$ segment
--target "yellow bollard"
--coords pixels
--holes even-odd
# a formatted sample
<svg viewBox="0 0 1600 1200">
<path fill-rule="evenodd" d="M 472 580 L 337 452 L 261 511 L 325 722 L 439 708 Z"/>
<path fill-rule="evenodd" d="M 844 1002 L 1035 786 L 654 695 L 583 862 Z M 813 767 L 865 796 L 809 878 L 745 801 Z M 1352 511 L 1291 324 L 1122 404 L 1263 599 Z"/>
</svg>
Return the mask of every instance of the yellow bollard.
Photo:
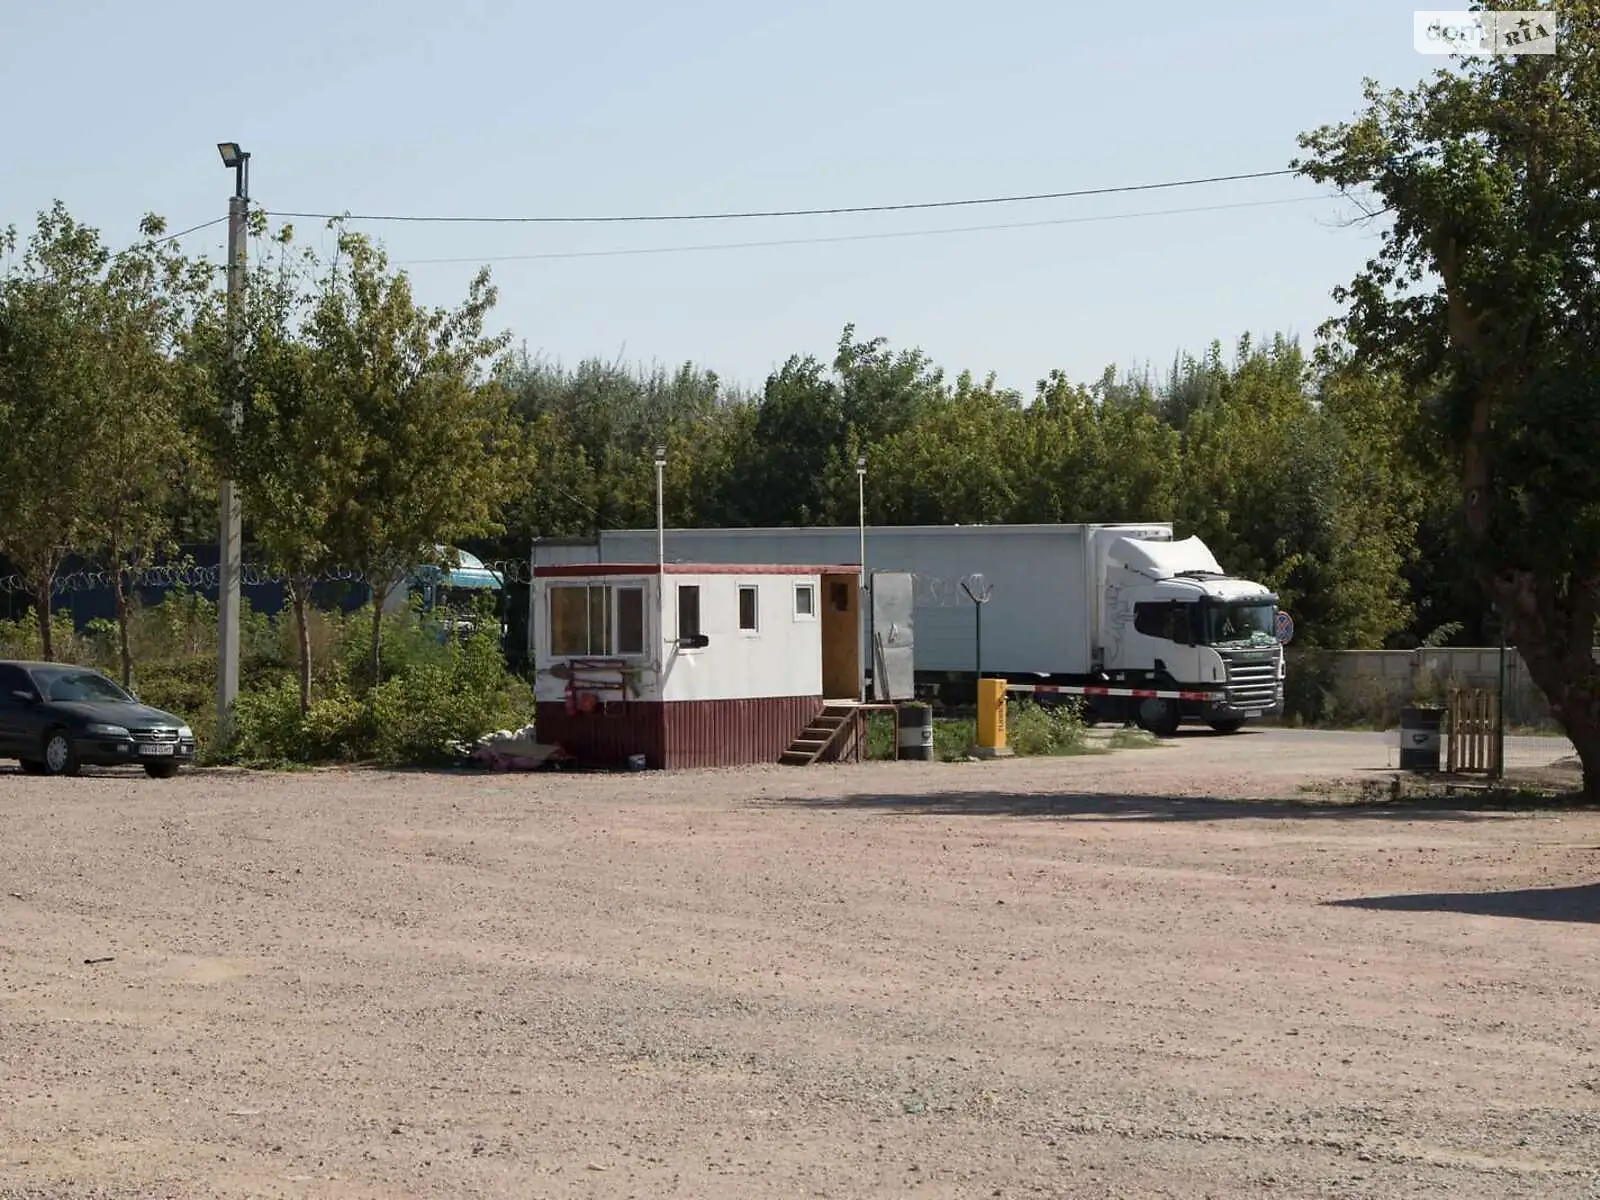
<svg viewBox="0 0 1600 1200">
<path fill-rule="evenodd" d="M 978 682 L 977 744 L 973 752 L 976 756 L 985 758 L 1008 757 L 1013 753 L 1007 746 L 1007 685 L 1004 679 L 982 678 Z"/>
</svg>

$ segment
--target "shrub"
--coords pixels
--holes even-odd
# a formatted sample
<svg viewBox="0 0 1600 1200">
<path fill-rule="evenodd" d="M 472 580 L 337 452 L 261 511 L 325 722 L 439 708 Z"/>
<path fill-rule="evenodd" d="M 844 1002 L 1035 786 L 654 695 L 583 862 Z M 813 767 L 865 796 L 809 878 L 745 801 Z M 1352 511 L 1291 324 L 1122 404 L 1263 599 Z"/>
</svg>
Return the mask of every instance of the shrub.
<svg viewBox="0 0 1600 1200">
<path fill-rule="evenodd" d="M 1008 744 L 1020 755 L 1037 756 L 1082 753 L 1086 741 L 1084 727 L 1077 706 L 1069 704 L 1041 706 L 1028 700 L 1008 704 L 1007 726 Z"/>
</svg>

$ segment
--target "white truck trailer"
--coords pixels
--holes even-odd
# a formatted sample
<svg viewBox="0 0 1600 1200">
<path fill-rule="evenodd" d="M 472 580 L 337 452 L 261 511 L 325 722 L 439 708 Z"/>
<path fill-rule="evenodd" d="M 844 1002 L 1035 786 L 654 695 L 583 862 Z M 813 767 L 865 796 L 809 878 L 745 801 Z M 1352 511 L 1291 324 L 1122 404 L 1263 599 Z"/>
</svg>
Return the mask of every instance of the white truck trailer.
<svg viewBox="0 0 1600 1200">
<path fill-rule="evenodd" d="M 894 669 L 882 650 L 887 626 L 905 660 L 913 663 L 916 691 L 949 699 L 971 697 L 977 675 L 1006 678 L 1013 689 L 1037 696 L 1082 695 L 1091 718 L 1129 720 L 1166 737 L 1186 720 L 1229 732 L 1282 707 L 1285 658 L 1275 632 L 1278 598 L 1261 583 L 1228 576 L 1200 538 L 1175 541 L 1170 523 L 866 527 L 864 557 L 874 593 L 868 615 L 864 661 L 886 672 Z M 861 559 L 861 531 L 854 526 L 665 531 L 667 561 L 733 563 L 855 563 Z M 603 531 L 596 541 L 535 544 L 537 565 L 573 562 L 653 562 L 658 552 L 655 529 Z M 976 576 L 990 594 L 980 613 L 960 584 Z"/>
</svg>

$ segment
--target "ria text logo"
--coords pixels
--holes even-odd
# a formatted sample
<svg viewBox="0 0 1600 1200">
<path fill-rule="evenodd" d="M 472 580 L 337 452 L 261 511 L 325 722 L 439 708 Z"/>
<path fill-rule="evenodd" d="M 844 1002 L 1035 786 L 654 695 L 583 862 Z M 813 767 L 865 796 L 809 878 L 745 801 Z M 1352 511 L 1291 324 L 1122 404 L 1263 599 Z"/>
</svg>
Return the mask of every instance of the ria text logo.
<svg viewBox="0 0 1600 1200">
<path fill-rule="evenodd" d="M 1431 10 L 1414 12 L 1414 47 L 1421 54 L 1477 56 L 1539 54 L 1557 53 L 1557 28 L 1552 11 L 1535 9 L 1510 11 Z"/>
</svg>

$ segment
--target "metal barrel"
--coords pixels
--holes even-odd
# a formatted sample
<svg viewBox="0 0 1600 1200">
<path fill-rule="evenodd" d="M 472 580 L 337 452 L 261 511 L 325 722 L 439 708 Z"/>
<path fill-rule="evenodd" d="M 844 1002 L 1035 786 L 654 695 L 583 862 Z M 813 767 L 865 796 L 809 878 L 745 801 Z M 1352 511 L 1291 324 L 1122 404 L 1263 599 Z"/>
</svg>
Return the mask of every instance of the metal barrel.
<svg viewBox="0 0 1600 1200">
<path fill-rule="evenodd" d="M 1437 708 L 1409 707 L 1401 711 L 1399 767 L 1403 770 L 1425 772 L 1439 772 L 1441 763 L 1442 729 L 1443 710 Z"/>
<path fill-rule="evenodd" d="M 917 704 L 898 705 L 899 732 L 896 758 L 901 760 L 934 761 L 933 719 L 931 706 Z"/>
</svg>

